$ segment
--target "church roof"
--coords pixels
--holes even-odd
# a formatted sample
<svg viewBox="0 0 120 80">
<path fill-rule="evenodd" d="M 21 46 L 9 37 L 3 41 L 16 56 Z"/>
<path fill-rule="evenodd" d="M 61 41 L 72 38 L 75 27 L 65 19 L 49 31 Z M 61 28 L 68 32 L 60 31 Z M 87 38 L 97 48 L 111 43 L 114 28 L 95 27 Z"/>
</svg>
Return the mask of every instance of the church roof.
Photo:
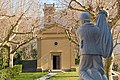
<svg viewBox="0 0 120 80">
<path fill-rule="evenodd" d="M 58 29 L 60 30 L 56 32 L 63 33 L 63 30 L 64 30 L 64 34 L 66 29 L 68 29 L 65 26 L 60 25 L 61 24 L 55 23 L 55 24 L 52 24 L 39 30 L 38 34 L 41 34 L 41 33 L 49 33 L 48 29 L 49 30 L 52 29 L 52 31 L 54 33 L 55 29 L 57 30 Z M 48 32 L 46 32 L 47 30 Z M 52 28 L 53 28 L 53 29 Z"/>
</svg>

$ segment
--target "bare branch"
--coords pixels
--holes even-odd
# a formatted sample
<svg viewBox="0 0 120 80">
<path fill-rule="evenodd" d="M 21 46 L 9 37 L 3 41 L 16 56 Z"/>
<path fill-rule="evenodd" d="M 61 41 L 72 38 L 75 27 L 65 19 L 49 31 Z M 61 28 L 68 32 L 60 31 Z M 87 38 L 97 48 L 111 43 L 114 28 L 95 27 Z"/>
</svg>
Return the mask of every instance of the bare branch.
<svg viewBox="0 0 120 80">
<path fill-rule="evenodd" d="M 120 0 L 117 0 L 117 15 L 110 21 L 112 22 L 109 22 L 112 27 L 120 20 Z"/>
<path fill-rule="evenodd" d="M 76 0 L 71 0 L 68 7 L 72 10 L 83 11 L 85 11 L 84 7 L 85 9 L 85 6 L 83 6 L 78 2 L 75 3 L 77 3 L 84 8 L 82 9 L 75 8 L 71 5 L 73 1 L 75 2 Z"/>
<path fill-rule="evenodd" d="M 113 50 L 119 43 L 118 42 L 119 38 L 118 40 L 120 32 L 120 30 L 117 34 L 117 35 L 114 46 L 113 45 Z"/>
<path fill-rule="evenodd" d="M 110 26 L 113 27 L 118 21 L 119 19 L 120 21 L 120 14 L 117 14 L 111 21 L 110 23 L 109 21 Z"/>
<path fill-rule="evenodd" d="M 84 6 L 79 2 L 76 0 L 71 0 L 69 4 L 69 8 L 72 10 L 83 11 L 87 11 L 93 16 L 95 16 L 93 11 L 90 10 Z M 73 3 L 71 2 L 74 2 L 78 4 L 81 8 L 84 8 L 82 9 L 74 8 L 71 4 Z"/>
<path fill-rule="evenodd" d="M 10 15 L 2 14 L 4 15 L 0 15 L 0 16 L 5 17 L 12 18 L 10 17 L 15 17 L 15 15 Z"/>
<path fill-rule="evenodd" d="M 8 41 L 9 43 L 18 44 L 20 43 L 18 42 L 12 41 Z"/>
<path fill-rule="evenodd" d="M 12 27 L 9 31 L 6 38 L 4 40 L 1 45 L 5 45 L 9 40 L 11 35 L 12 35 L 12 31 L 13 31 L 15 27 L 19 25 L 24 14 L 25 13 L 21 14 L 21 15 L 16 22 L 15 25 L 11 25 Z"/>
<path fill-rule="evenodd" d="M 33 36 L 31 39 L 27 40 L 20 44 L 14 49 L 9 53 L 11 54 L 15 54 L 16 50 L 20 48 L 22 46 L 26 44 L 35 39 Z"/>
<path fill-rule="evenodd" d="M 72 7 L 73 6 L 69 6 L 70 9 L 73 10 L 81 11 L 85 11 L 85 10 Z"/>
<path fill-rule="evenodd" d="M 21 35 L 22 33 L 22 35 L 27 34 L 32 34 L 34 32 L 23 32 L 25 33 L 21 32 L 12 32 L 13 34 L 17 34 Z"/>
<path fill-rule="evenodd" d="M 78 46 L 79 46 L 79 43 L 73 39 L 68 29 L 65 30 L 65 31 L 69 40 Z"/>
<path fill-rule="evenodd" d="M 115 32 L 115 28 L 118 26 L 116 25 L 112 27 L 112 34 L 113 36 Z"/>
</svg>

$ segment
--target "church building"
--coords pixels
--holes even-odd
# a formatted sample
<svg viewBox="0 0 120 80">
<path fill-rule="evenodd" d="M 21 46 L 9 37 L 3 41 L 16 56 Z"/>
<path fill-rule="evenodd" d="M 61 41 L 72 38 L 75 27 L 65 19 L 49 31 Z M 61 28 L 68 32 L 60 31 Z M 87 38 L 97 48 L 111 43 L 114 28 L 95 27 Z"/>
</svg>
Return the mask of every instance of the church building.
<svg viewBox="0 0 120 80">
<path fill-rule="evenodd" d="M 54 14 L 55 12 L 55 4 L 46 4 L 45 2 L 44 7 L 44 28 L 40 30 L 38 35 L 37 42 L 37 49 L 38 53 L 37 58 L 37 69 L 40 70 L 44 71 L 51 70 L 59 70 L 68 71 L 75 70 L 75 58 L 74 43 L 73 43 L 68 39 L 66 34 L 65 31 L 65 27 L 63 27 L 63 26 L 56 23 L 55 22 Z"/>
</svg>

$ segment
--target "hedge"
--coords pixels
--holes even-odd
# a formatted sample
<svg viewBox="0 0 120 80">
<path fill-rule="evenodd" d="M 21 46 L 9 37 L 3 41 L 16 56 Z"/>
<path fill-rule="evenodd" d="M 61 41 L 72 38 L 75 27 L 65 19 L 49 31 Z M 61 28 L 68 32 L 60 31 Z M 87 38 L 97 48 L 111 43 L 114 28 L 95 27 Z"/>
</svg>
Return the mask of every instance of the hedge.
<svg viewBox="0 0 120 80">
<path fill-rule="evenodd" d="M 0 80 L 9 80 L 14 77 L 18 75 L 22 72 L 22 66 L 20 65 L 15 65 L 13 68 L 9 67 L 5 69 L 0 70 Z"/>
</svg>

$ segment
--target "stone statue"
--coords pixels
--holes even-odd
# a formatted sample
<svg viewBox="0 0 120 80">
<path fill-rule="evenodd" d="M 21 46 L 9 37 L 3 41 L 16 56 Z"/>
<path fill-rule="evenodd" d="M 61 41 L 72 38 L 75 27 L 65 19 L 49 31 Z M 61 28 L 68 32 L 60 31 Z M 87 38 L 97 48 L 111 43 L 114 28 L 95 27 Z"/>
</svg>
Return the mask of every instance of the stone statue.
<svg viewBox="0 0 120 80">
<path fill-rule="evenodd" d="M 104 66 L 102 61 L 102 57 L 106 57 L 105 58 L 110 56 L 112 52 L 112 38 L 110 30 L 108 26 L 108 24 L 106 18 L 106 14 L 104 10 L 101 10 L 100 12 L 99 10 L 99 14 L 97 18 L 97 22 L 95 26 L 94 24 L 90 22 L 90 14 L 88 12 L 84 12 L 80 15 L 80 19 L 82 23 L 82 25 L 77 29 L 77 33 L 76 31 L 78 38 L 79 36 L 80 45 L 79 50 L 80 48 L 80 55 L 79 72 L 79 76 L 80 76 L 79 80 L 107 80 L 107 78 L 104 71 Z M 104 20 L 102 22 L 102 19 L 106 19 Z M 109 46 L 111 47 L 108 47 Z"/>
</svg>

